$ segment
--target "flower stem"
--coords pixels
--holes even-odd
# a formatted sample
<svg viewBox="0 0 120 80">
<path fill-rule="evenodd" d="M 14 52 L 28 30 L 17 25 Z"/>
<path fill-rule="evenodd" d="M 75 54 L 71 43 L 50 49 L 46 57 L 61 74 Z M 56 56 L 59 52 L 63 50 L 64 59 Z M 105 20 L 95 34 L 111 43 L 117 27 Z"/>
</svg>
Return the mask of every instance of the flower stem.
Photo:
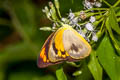
<svg viewBox="0 0 120 80">
<path fill-rule="evenodd" d="M 112 7 L 107 1 L 103 0 L 104 3 L 110 7 Z"/>
<path fill-rule="evenodd" d="M 105 21 L 103 20 L 100 30 L 102 32 L 104 25 Z"/>
<path fill-rule="evenodd" d="M 87 18 L 91 16 L 93 16 L 99 14 L 105 13 L 107 11 L 102 11 L 102 12 L 90 13 L 85 14 L 87 15 Z"/>
<path fill-rule="evenodd" d="M 112 6 L 115 7 L 120 4 L 120 0 L 119 0 Z"/>
<path fill-rule="evenodd" d="M 93 8 L 83 11 L 86 13 L 93 10 L 102 11 L 100 10 L 105 10 L 105 11 L 109 9 L 107 8 Z M 82 12 L 80 11 L 78 12 L 74 12 L 74 14 L 78 15 Z"/>
<path fill-rule="evenodd" d="M 87 12 L 94 10 L 99 10 L 97 11 L 104 10 L 108 10 L 108 8 L 92 8 L 84 11 Z"/>
</svg>

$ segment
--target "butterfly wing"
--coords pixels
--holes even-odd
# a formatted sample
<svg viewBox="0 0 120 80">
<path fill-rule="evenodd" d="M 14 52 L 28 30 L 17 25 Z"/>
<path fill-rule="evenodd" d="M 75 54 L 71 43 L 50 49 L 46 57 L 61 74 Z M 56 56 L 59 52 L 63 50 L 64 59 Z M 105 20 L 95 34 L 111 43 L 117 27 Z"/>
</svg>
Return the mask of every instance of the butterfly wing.
<svg viewBox="0 0 120 80">
<path fill-rule="evenodd" d="M 47 66 L 61 63 L 64 59 L 65 60 L 66 59 L 56 57 L 55 54 L 59 53 L 58 52 L 58 50 L 60 54 L 60 51 L 56 48 L 55 44 L 57 43 L 54 43 L 54 39 L 55 37 L 59 39 L 60 39 L 60 36 L 62 38 L 59 34 L 61 33 L 57 32 L 62 30 L 58 29 L 57 31 L 51 34 L 45 42 L 38 57 L 38 59 L 37 63 L 38 67 L 42 68 L 47 67 Z M 58 35 L 59 37 L 57 37 L 55 36 Z M 62 40 L 58 41 L 61 42 L 61 41 Z"/>
<path fill-rule="evenodd" d="M 67 51 L 67 52 L 70 56 L 72 58 L 78 60 L 76 59 L 81 59 L 86 57 L 90 54 L 91 50 L 91 46 L 89 44 L 78 32 L 71 28 L 67 29 L 66 29 L 63 34 L 63 43 L 65 51 Z"/>
<path fill-rule="evenodd" d="M 54 62 L 67 60 L 72 61 L 78 61 L 80 59 L 87 57 L 91 51 L 91 47 L 87 41 L 76 31 L 71 27 L 67 25 L 65 26 L 67 27 L 62 27 L 59 29 L 58 30 L 55 34 L 54 36 L 51 44 L 52 44 L 49 51 L 48 57 L 50 61 Z"/>
<path fill-rule="evenodd" d="M 71 26 L 66 25 L 65 27 L 62 27 L 58 29 L 55 33 L 51 34 L 45 42 L 45 44 L 43 46 L 42 51 L 41 49 L 40 55 L 38 59 L 38 65 L 40 68 L 50 66 L 48 65 L 52 65 L 60 63 L 63 61 L 67 60 L 70 61 L 78 61 L 80 59 L 84 58 L 89 55 L 90 51 L 91 51 L 91 47 L 88 43 L 80 34 L 70 27 Z"/>
<path fill-rule="evenodd" d="M 38 57 L 37 63 L 38 67 L 43 68 L 49 66 L 49 65 L 53 65 L 53 63 L 50 62 L 48 58 L 48 51 L 49 51 L 50 44 L 52 40 L 52 37 L 54 36 L 54 33 L 52 33 L 45 42 Z M 55 63 L 54 64 L 55 64 Z"/>
<path fill-rule="evenodd" d="M 56 62 L 66 60 L 68 55 L 67 53 L 64 49 L 63 38 L 63 34 L 65 29 L 66 28 L 62 27 L 58 29 L 53 37 L 53 40 L 52 40 L 48 54 L 49 60 L 52 62 Z"/>
</svg>

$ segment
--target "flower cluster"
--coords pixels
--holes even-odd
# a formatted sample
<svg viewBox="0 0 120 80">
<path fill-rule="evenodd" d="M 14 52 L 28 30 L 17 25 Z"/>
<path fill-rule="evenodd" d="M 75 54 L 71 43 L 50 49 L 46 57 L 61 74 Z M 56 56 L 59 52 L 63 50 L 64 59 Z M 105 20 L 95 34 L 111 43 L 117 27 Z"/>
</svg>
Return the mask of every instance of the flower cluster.
<svg viewBox="0 0 120 80">
<path fill-rule="evenodd" d="M 86 13 L 83 11 L 80 12 L 80 16 L 74 16 L 76 15 L 72 12 L 71 8 L 67 18 L 62 18 L 61 20 L 64 24 L 68 24 L 74 28 L 77 32 L 89 42 L 91 41 L 89 40 L 92 40 L 96 42 L 98 39 L 98 37 L 96 35 L 96 29 L 95 31 L 94 27 L 92 23 L 94 23 L 96 20 L 97 19 L 93 16 L 92 15 L 89 19 L 89 21 L 82 25 L 81 24 L 86 17 Z"/>
<path fill-rule="evenodd" d="M 43 9 L 43 12 L 46 14 L 47 18 L 53 22 L 53 27 L 51 28 L 39 28 L 42 30 L 46 29 L 47 30 L 51 30 L 53 31 L 58 28 L 58 25 L 59 27 L 61 23 L 63 24 L 67 24 L 74 28 L 75 30 L 89 42 L 90 42 L 91 40 L 95 42 L 99 39 L 98 38 L 96 34 L 97 32 L 96 28 L 97 24 L 99 23 L 100 23 L 100 21 L 98 22 L 96 18 L 96 15 L 94 14 L 94 10 L 90 10 L 89 12 L 89 9 L 90 9 L 94 7 L 101 7 L 101 3 L 95 0 L 93 2 L 87 1 L 89 0 L 84 0 L 83 4 L 85 8 L 86 9 L 79 12 L 72 12 L 71 8 L 68 15 L 68 17 L 61 17 L 61 15 L 59 11 L 59 5 L 58 0 L 55 0 L 55 7 L 54 6 L 51 2 L 49 3 L 50 9 L 47 8 L 49 7 L 45 7 L 45 9 Z M 59 17 L 58 19 L 57 15 L 56 14 L 58 13 Z M 88 13 L 87 11 L 86 11 L 84 10 L 88 10 Z M 100 14 L 100 13 L 101 12 L 97 13 Z M 56 9 L 54 8 L 56 7 Z M 59 18 L 60 18 L 60 21 L 59 19 Z M 96 21 L 97 23 L 96 25 Z"/>
<path fill-rule="evenodd" d="M 102 5 L 99 1 L 95 0 L 92 1 L 84 0 L 83 5 L 84 3 L 84 8 L 87 9 L 89 9 L 95 7 L 101 7 L 101 5 Z"/>
</svg>

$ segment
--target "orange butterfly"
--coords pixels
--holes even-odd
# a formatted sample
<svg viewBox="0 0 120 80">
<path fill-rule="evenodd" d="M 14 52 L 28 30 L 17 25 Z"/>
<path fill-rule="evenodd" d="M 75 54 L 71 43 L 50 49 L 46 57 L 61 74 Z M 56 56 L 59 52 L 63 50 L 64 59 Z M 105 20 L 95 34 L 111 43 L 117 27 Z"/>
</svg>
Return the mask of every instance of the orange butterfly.
<svg viewBox="0 0 120 80">
<path fill-rule="evenodd" d="M 43 46 L 39 56 L 38 59 L 38 67 L 42 68 L 46 67 L 50 65 L 58 64 L 64 61 L 69 61 L 69 62 L 73 61 L 77 61 L 86 57 L 90 54 L 91 50 L 91 47 L 87 41 L 76 31 L 70 26 L 68 25 L 64 25 L 64 27 L 59 28 L 57 31 L 52 33 L 45 42 Z"/>
</svg>

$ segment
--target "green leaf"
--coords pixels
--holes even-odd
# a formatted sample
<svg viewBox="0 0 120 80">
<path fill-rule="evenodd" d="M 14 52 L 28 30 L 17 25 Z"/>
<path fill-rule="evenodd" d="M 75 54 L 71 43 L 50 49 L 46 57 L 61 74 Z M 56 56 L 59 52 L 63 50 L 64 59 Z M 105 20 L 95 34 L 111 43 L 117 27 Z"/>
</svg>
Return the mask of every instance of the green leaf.
<svg viewBox="0 0 120 80">
<path fill-rule="evenodd" d="M 120 45 L 117 39 L 115 38 L 110 25 L 109 18 L 107 18 L 105 24 L 111 38 L 114 44 L 114 46 L 116 49 L 119 55 L 120 55 L 120 46 L 118 45 Z"/>
<path fill-rule="evenodd" d="M 76 70 L 73 74 L 74 77 L 75 75 L 75 79 L 72 80 L 93 80 L 93 78 L 91 72 L 89 70 L 87 60 L 84 59 L 82 62 L 81 67 L 80 65 L 79 69 Z"/>
<path fill-rule="evenodd" d="M 63 71 L 63 68 L 62 67 L 56 70 L 56 72 L 57 80 L 67 80 L 67 78 Z"/>
<path fill-rule="evenodd" d="M 96 51 L 92 51 L 91 55 L 90 56 L 90 61 L 88 65 L 88 67 L 90 70 L 95 80 L 102 80 L 102 68 L 99 63 L 97 58 L 96 57 Z"/>
<path fill-rule="evenodd" d="M 113 47 L 108 36 L 106 35 L 102 41 L 96 52 L 98 56 L 99 61 L 108 75 L 111 79 L 112 80 L 120 80 L 120 75 L 119 77 L 120 73 L 120 69 L 119 71 L 120 65 L 120 57 L 119 59 L 117 55 L 116 55 Z"/>
<path fill-rule="evenodd" d="M 114 11 L 116 12 L 116 16 L 120 16 L 120 7 L 114 7 Z"/>
<path fill-rule="evenodd" d="M 109 20 L 110 26 L 111 26 L 113 30 L 115 30 L 119 35 L 120 33 L 120 28 L 118 23 L 117 20 L 115 12 L 113 8 L 110 9 Z"/>
</svg>

